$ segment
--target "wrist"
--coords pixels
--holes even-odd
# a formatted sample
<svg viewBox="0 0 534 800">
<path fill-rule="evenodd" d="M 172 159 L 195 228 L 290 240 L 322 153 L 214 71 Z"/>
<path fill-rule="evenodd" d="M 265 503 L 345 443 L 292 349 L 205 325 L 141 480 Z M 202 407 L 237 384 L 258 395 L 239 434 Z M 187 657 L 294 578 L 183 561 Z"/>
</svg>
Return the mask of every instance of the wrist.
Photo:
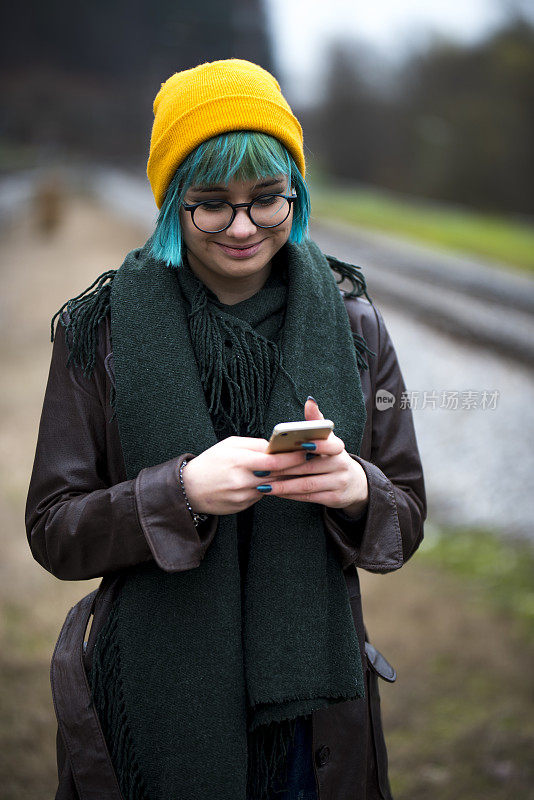
<svg viewBox="0 0 534 800">
<path fill-rule="evenodd" d="M 209 515 L 206 514 L 196 513 L 193 509 L 186 491 L 183 475 L 184 469 L 190 459 L 183 459 L 180 464 L 177 471 L 177 476 L 179 487 L 190 515 L 195 526 L 196 527 L 207 520 Z"/>
<path fill-rule="evenodd" d="M 338 511 L 343 513 L 346 516 L 356 520 L 364 516 L 367 509 L 368 504 L 368 500 L 362 501 L 357 501 L 347 506 L 337 509 Z"/>
<path fill-rule="evenodd" d="M 340 509 L 345 515 L 356 518 L 362 517 L 367 508 L 369 501 L 369 488 L 366 474 L 362 466 L 356 461 L 351 458 L 351 464 L 354 471 L 354 480 L 357 487 L 356 498 L 352 500 L 345 506 Z"/>
</svg>

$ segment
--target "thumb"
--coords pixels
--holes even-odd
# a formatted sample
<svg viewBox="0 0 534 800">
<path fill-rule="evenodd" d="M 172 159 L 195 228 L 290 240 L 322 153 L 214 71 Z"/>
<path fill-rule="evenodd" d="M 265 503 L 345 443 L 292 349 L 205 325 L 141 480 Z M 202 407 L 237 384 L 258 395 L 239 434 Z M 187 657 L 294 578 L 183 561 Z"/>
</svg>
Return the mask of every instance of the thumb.
<svg viewBox="0 0 534 800">
<path fill-rule="evenodd" d="M 309 396 L 305 404 L 304 409 L 305 420 L 308 421 L 324 419 L 324 415 L 320 411 L 316 401 L 315 401 L 313 397 Z"/>
</svg>

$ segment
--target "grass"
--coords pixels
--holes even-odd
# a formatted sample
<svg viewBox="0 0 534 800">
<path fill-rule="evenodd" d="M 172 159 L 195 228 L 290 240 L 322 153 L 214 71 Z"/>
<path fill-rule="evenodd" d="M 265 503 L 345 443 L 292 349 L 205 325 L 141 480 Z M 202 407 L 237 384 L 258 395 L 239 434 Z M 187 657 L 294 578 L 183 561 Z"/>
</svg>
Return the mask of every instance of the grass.
<svg viewBox="0 0 534 800">
<path fill-rule="evenodd" d="M 49 663 L 54 642 L 58 632 L 54 623 L 43 625 L 30 605 L 20 600 L 15 599 L 0 605 L 2 620 L 0 664 L 0 767 L 1 797 L 6 800 L 42 800 L 46 797 L 53 797 L 54 789 L 57 785 L 55 765 L 55 725 L 49 681 Z"/>
<path fill-rule="evenodd" d="M 314 217 L 329 218 L 386 232 L 397 234 L 416 241 L 478 256 L 534 274 L 534 223 L 518 221 L 512 217 L 494 215 L 393 194 L 384 190 L 355 187 L 335 187 L 330 184 L 319 181 L 312 184 L 312 204 Z"/>
<path fill-rule="evenodd" d="M 386 713 L 386 735 L 390 758 L 390 779 L 395 800 L 451 800 L 462 797 L 471 800 L 501 800 L 534 798 L 534 766 L 531 755 L 534 738 L 531 665 L 534 640 L 534 550 L 529 543 L 499 539 L 492 531 L 466 528 L 440 528 L 427 522 L 424 542 L 416 555 L 413 574 L 417 585 L 423 587 L 427 608 L 416 603 L 412 608 L 412 625 L 425 626 L 426 646 L 417 648 L 411 640 L 403 657 L 412 666 L 400 665 L 397 685 L 380 685 Z M 424 622 L 427 609 L 435 629 Z"/>
<path fill-rule="evenodd" d="M 531 543 L 504 539 L 490 530 L 462 528 L 440 528 L 427 525 L 425 538 L 419 552 L 419 557 L 468 581 L 498 611 L 508 615 L 530 642 L 534 644 L 534 549 Z"/>
</svg>

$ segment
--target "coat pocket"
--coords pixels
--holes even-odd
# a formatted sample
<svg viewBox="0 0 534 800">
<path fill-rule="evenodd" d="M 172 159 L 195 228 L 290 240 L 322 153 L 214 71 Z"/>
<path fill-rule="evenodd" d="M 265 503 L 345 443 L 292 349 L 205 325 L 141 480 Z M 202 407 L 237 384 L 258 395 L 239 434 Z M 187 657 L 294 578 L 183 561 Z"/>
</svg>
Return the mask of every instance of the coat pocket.
<svg viewBox="0 0 534 800">
<path fill-rule="evenodd" d="M 396 678 L 396 671 L 375 647 L 367 641 L 365 642 L 367 695 L 369 722 L 369 757 L 372 762 L 372 772 L 375 772 L 379 797 L 383 800 L 393 800 L 389 783 L 388 772 L 388 759 L 382 724 L 378 681 L 379 677 L 388 682 L 394 682 Z M 375 795 L 370 796 L 374 799 Z"/>
<path fill-rule="evenodd" d="M 75 800 L 74 787 L 80 800 L 95 798 L 99 800 L 122 800 L 122 798 L 97 715 L 92 702 L 84 664 L 84 640 L 89 621 L 94 610 L 97 594 L 96 590 L 77 603 L 70 611 L 64 623 L 53 654 L 50 671 L 52 694 L 58 725 L 61 746 L 58 750 L 59 785 L 56 800 Z"/>
</svg>

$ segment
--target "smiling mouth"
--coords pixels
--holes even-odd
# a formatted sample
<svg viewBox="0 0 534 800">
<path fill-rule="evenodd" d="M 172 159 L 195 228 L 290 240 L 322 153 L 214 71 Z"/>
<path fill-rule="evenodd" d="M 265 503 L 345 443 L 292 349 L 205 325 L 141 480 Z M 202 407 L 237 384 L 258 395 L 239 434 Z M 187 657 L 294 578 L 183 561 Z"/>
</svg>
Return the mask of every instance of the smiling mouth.
<svg viewBox="0 0 534 800">
<path fill-rule="evenodd" d="M 245 257 L 249 255 L 255 255 L 264 240 L 244 246 L 228 245 L 217 242 L 216 243 L 219 247 L 229 255 L 239 258 L 240 257 Z"/>
<path fill-rule="evenodd" d="M 261 239 L 260 242 L 253 243 L 248 245 L 242 246 L 233 245 L 220 243 L 216 242 L 221 246 L 229 249 L 242 250 L 246 250 L 261 244 Z"/>
</svg>

